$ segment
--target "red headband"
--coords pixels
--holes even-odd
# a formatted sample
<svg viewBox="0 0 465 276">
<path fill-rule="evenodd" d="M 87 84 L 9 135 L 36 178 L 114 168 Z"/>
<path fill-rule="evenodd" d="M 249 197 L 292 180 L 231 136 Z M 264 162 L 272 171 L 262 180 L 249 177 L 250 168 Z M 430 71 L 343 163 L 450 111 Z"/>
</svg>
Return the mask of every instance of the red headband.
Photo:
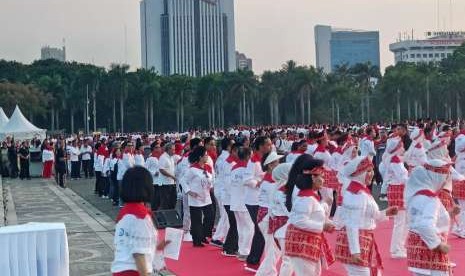
<svg viewBox="0 0 465 276">
<path fill-rule="evenodd" d="M 353 176 L 357 176 L 366 171 L 373 168 L 373 164 L 369 158 L 367 157 L 368 158 L 364 158 L 358 165 L 356 169 L 350 176 L 355 177 Z"/>
</svg>

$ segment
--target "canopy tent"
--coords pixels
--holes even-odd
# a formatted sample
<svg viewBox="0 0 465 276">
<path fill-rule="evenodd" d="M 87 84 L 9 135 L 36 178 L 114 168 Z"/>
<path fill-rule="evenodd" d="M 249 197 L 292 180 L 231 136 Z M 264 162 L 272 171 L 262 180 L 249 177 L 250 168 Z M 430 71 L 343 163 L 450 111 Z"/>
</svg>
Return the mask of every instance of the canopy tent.
<svg viewBox="0 0 465 276">
<path fill-rule="evenodd" d="M 3 108 L 0 107 L 0 131 L 9 121 L 9 119 L 8 118 L 4 112 Z"/>
<path fill-rule="evenodd" d="M 0 128 L 0 140 L 4 139 L 8 136 L 12 136 L 16 140 L 25 140 L 35 138 L 40 138 L 41 140 L 45 139 L 46 135 L 46 130 L 38 128 L 28 121 L 24 116 L 17 105 L 12 115 L 7 124 Z"/>
</svg>

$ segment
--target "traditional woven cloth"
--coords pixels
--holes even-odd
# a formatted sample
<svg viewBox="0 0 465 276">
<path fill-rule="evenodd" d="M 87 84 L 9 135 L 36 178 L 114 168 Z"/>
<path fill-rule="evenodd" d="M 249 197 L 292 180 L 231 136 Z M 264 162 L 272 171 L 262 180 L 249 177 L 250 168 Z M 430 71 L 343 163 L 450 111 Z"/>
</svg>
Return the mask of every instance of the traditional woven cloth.
<svg viewBox="0 0 465 276">
<path fill-rule="evenodd" d="M 268 208 L 264 207 L 259 207 L 257 214 L 257 223 L 260 223 L 265 217 L 268 213 Z"/>
<path fill-rule="evenodd" d="M 336 190 L 337 190 L 340 185 L 341 185 L 338 180 L 336 171 L 332 170 L 324 170 L 324 187 L 329 188 Z"/>
<path fill-rule="evenodd" d="M 418 234 L 411 232 L 409 232 L 407 240 L 407 256 L 408 266 L 416 268 L 434 270 L 445 271 L 449 271 L 450 265 L 448 255 L 437 250 L 430 250 Z M 444 237 L 441 238 L 444 239 Z"/>
<path fill-rule="evenodd" d="M 450 192 L 444 189 L 443 189 L 439 191 L 438 196 L 442 204 L 443 204 L 447 211 L 451 211 L 453 208 L 455 204 L 454 204 L 452 196 Z"/>
<path fill-rule="evenodd" d="M 378 269 L 382 269 L 382 260 L 379 252 L 378 247 L 374 238 L 374 232 L 371 230 L 359 230 L 360 256 L 362 260 L 362 263 L 357 263 L 352 260 L 352 255 L 349 248 L 348 240 L 345 228 L 338 232 L 335 251 L 336 260 L 337 260 L 345 264 L 356 265 L 365 267 L 369 267 L 371 271 L 371 275 L 377 275 Z"/>
<path fill-rule="evenodd" d="M 338 188 L 336 193 L 337 195 L 336 202 L 337 206 L 342 206 L 343 201 L 342 190 L 342 183 Z"/>
<path fill-rule="evenodd" d="M 321 261 L 321 257 L 324 257 L 328 266 L 329 266 L 335 262 L 335 260 L 327 241 L 323 234 L 324 233 L 315 233 L 308 231 L 302 230 L 290 224 L 286 232 L 285 245 L 285 255 L 292 257 L 297 257 L 317 262 Z"/>
<path fill-rule="evenodd" d="M 269 219 L 268 230 L 268 234 L 274 234 L 276 231 L 277 230 L 286 224 L 288 220 L 288 217 L 286 216 L 277 216 L 271 217 L 271 215 Z"/>
<path fill-rule="evenodd" d="M 389 185 L 388 188 L 387 192 L 388 204 L 389 207 L 393 207 L 393 206 L 397 207 L 402 210 L 405 209 L 404 206 L 404 193 L 405 185 L 401 184 L 402 185 Z"/>
<path fill-rule="evenodd" d="M 453 187 L 452 194 L 453 198 L 457 199 L 461 199 L 461 200 L 465 199 L 465 181 L 453 181 Z"/>
</svg>

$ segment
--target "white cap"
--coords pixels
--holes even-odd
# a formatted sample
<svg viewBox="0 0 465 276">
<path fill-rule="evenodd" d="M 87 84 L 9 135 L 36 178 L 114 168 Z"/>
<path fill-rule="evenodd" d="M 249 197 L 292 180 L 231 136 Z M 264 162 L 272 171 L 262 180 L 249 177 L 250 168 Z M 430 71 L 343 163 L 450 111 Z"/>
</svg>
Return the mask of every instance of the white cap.
<svg viewBox="0 0 465 276">
<path fill-rule="evenodd" d="M 278 155 L 276 152 L 272 151 L 267 157 L 264 162 L 264 165 L 267 165 L 273 162 L 282 158 L 284 156 L 282 155 Z"/>
</svg>

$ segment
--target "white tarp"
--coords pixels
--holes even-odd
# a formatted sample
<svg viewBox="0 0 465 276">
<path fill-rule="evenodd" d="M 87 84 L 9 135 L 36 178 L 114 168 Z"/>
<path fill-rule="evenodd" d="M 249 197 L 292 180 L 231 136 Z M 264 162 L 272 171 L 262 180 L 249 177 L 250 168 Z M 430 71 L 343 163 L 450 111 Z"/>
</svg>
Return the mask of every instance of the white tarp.
<svg viewBox="0 0 465 276">
<path fill-rule="evenodd" d="M 7 124 L 9 120 L 5 113 L 4 112 L 3 108 L 0 107 L 0 130 Z"/>
<path fill-rule="evenodd" d="M 28 121 L 24 116 L 17 105 L 14 111 L 7 124 L 0 128 L 0 140 L 4 139 L 8 136 L 12 136 L 16 140 L 25 140 L 35 138 L 40 138 L 41 140 L 45 139 L 46 135 L 46 130 L 38 128 Z"/>
</svg>

